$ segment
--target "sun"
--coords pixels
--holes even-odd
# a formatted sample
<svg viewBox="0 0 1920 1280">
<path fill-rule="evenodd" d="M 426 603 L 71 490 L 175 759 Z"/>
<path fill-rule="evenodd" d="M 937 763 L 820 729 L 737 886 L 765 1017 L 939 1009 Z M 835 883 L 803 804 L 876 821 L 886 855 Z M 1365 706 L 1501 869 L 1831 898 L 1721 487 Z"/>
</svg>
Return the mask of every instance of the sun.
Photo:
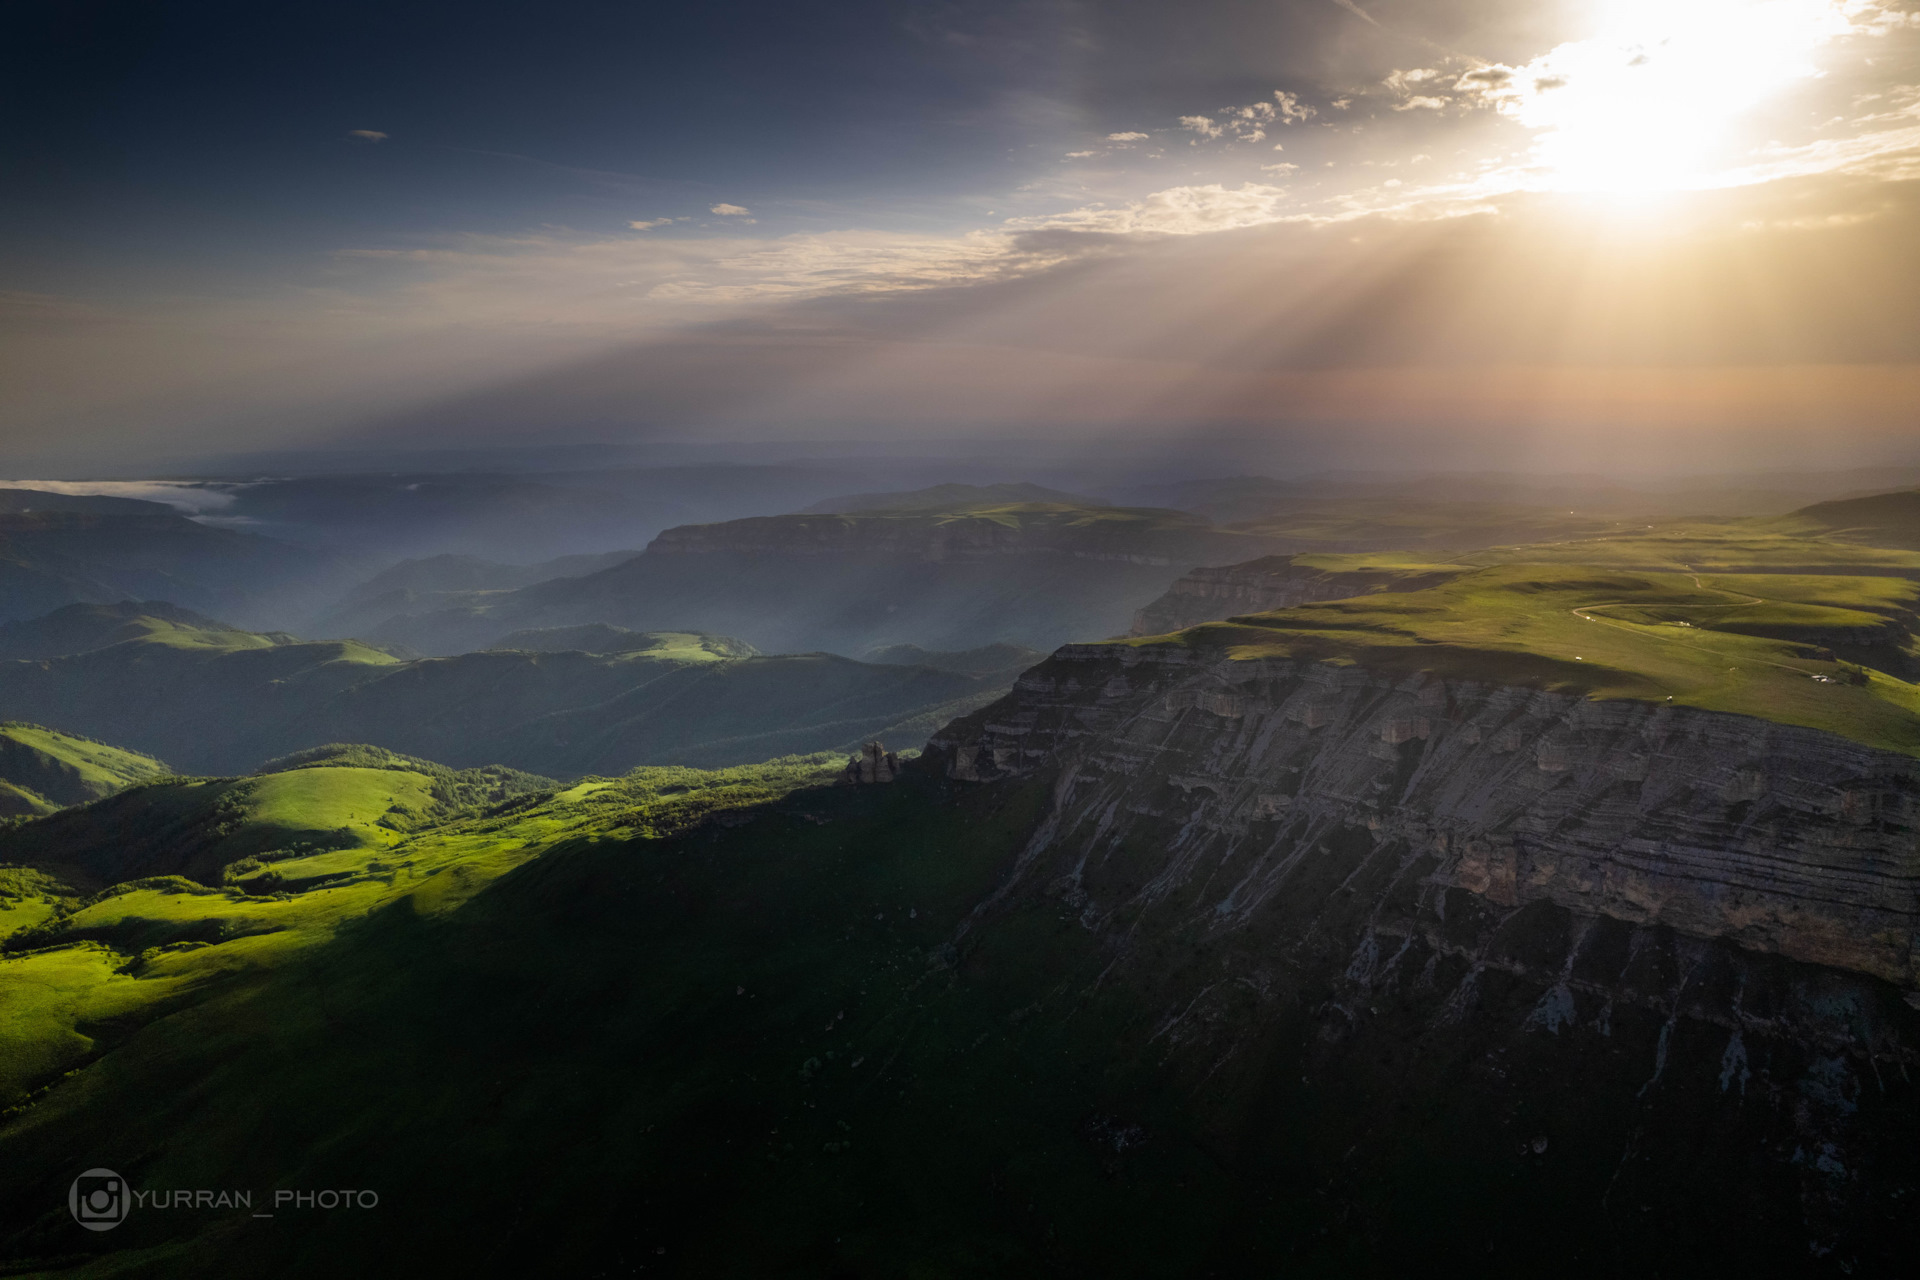
<svg viewBox="0 0 1920 1280">
<path fill-rule="evenodd" d="M 1609 0 L 1595 11 L 1591 36 L 1564 44 L 1518 68 L 1500 86 L 1497 103 L 1501 111 L 1537 133 L 1532 153 L 1535 169 L 1548 189 L 1626 194 L 1709 186 L 1714 172 L 1732 162 L 1744 140 L 1738 128 L 1746 115 L 1796 82 L 1818 74 L 1812 55 L 1821 46 L 1855 30 L 1849 0 Z"/>
</svg>

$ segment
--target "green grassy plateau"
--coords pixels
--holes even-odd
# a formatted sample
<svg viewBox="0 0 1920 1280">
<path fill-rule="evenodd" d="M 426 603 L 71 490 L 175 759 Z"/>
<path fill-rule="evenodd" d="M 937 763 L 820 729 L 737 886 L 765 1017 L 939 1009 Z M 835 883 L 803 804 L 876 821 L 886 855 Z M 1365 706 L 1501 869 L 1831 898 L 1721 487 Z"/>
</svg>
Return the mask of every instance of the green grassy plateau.
<svg viewBox="0 0 1920 1280">
<path fill-rule="evenodd" d="M 1221 651 L 1234 658 L 1288 657 L 1348 664 L 1399 674 L 1428 670 L 1449 678 L 1540 687 L 1598 698 L 1633 698 L 1740 714 L 1824 730 L 1879 748 L 1920 756 L 1920 752 L 1920 491 L 1820 504 L 1780 518 L 1679 522 L 1443 556 L 1430 551 L 1298 555 L 1289 563 L 1370 584 L 1369 594 L 1208 623 L 1170 636 L 1131 639 L 1135 645 L 1176 644 Z"/>
<path fill-rule="evenodd" d="M 1625 573 L 1596 564 L 1520 564 L 1480 569 L 1428 590 L 1367 595 L 1205 624 L 1173 636 L 1123 641 L 1133 645 L 1178 644 L 1223 651 L 1234 659 L 1284 657 L 1349 664 L 1399 674 L 1429 670 L 1447 679 L 1529 685 L 1598 698 L 1631 698 L 1724 711 L 1826 730 L 1875 747 L 1920 755 L 1920 689 L 1911 680 L 1920 656 L 1914 637 L 1920 614 L 1920 582 L 1898 578 L 1765 574 Z"/>
</svg>

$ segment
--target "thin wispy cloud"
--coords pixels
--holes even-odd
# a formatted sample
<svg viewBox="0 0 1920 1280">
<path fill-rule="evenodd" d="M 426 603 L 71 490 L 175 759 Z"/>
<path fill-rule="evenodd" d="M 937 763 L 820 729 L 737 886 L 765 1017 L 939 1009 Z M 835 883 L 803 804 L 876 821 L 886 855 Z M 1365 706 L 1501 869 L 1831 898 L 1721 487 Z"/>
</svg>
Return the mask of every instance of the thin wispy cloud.
<svg viewBox="0 0 1920 1280">
<path fill-rule="evenodd" d="M 378 143 L 388 139 L 390 135 L 383 131 L 363 129 L 348 130 L 347 136 L 351 138 L 369 143 Z"/>
<path fill-rule="evenodd" d="M 1364 11 L 1352 0 L 1334 0 L 1335 4 L 1367 23 L 1376 27 L 1381 26 L 1378 22 Z"/>
</svg>

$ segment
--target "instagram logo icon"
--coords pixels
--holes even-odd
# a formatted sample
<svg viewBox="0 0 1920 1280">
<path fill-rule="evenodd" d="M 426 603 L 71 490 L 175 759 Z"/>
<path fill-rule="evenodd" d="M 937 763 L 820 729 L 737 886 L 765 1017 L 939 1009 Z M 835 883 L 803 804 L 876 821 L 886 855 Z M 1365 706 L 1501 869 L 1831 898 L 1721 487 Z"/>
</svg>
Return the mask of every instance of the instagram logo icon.
<svg viewBox="0 0 1920 1280">
<path fill-rule="evenodd" d="M 114 1171 L 102 1167 L 86 1171 L 74 1180 L 69 1193 L 69 1208 L 76 1222 L 90 1231 L 106 1231 L 118 1225 L 126 1217 L 130 1207 L 128 1191 L 124 1180 Z"/>
</svg>

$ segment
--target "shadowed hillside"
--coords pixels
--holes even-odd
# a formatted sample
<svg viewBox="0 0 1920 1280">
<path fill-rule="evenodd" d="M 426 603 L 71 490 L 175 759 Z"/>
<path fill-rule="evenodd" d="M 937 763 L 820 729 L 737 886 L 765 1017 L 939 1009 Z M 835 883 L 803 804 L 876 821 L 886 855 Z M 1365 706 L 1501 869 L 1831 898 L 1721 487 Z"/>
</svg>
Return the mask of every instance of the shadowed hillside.
<svg viewBox="0 0 1920 1280">
<path fill-rule="evenodd" d="M 411 662 L 358 642 L 315 642 L 115 615 L 103 620 L 131 630 L 134 638 L 43 661 L 0 662 L 0 715 L 45 722 L 156 754 L 197 773 L 236 772 L 263 759 L 330 742 L 358 741 L 466 766 L 496 762 L 555 776 L 621 771 L 641 763 L 728 764 L 851 745 L 878 734 L 923 740 L 940 722 L 996 695 L 1008 681 L 916 666 L 866 664 L 826 654 L 753 656 L 751 648 L 722 637 L 677 633 L 641 634 L 615 652 L 502 650 Z"/>
<path fill-rule="evenodd" d="M 335 555 L 232 530 L 212 528 L 175 514 L 102 514 L 95 510 L 36 509 L 0 515 L 0 622 L 35 617 L 70 603 L 111 603 L 126 599 L 165 599 L 187 608 L 259 620 L 281 616 L 301 598 L 324 590 L 346 570 Z"/>
<path fill-rule="evenodd" d="M 888 644 L 916 644 L 933 650 L 961 650 L 1002 642 L 1044 650 L 1067 640 L 1124 632 L 1132 614 L 1193 564 L 1245 558 L 1271 548 L 1262 538 L 1214 530 L 1201 518 L 1166 510 L 1021 504 L 950 512 L 767 517 L 668 530 L 637 559 L 589 577 L 541 584 L 502 596 L 473 597 L 457 608 L 391 620 L 365 637 L 439 654 L 490 645 L 507 632 L 599 622 L 638 629 L 692 628 L 740 637 L 767 652 L 822 649 L 851 654 Z"/>
</svg>

